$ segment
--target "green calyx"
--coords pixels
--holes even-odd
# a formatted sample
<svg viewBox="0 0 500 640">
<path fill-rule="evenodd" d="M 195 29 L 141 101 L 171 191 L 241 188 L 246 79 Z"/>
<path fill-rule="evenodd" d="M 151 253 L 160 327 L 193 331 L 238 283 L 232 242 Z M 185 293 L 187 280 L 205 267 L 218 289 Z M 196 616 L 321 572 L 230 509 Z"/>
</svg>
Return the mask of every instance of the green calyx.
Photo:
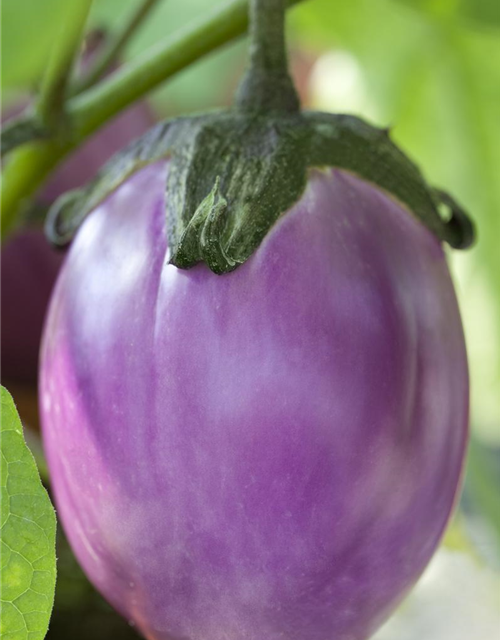
<svg viewBox="0 0 500 640">
<path fill-rule="evenodd" d="M 231 272 L 251 256 L 276 221 L 299 201 L 307 184 L 309 170 L 335 168 L 346 170 L 375 185 L 394 197 L 441 240 L 456 248 L 465 248 L 473 242 L 473 229 L 469 218 L 450 196 L 427 185 L 418 169 L 390 140 L 387 130 L 378 129 L 353 116 L 300 111 L 297 97 L 287 70 L 283 34 L 283 22 L 286 0 L 252 0 L 251 5 L 251 45 L 250 68 L 242 81 L 234 109 L 164 122 L 154 128 L 112 159 L 88 186 L 63 196 L 49 213 L 46 228 L 49 239 L 57 245 L 67 244 L 90 211 L 132 174 L 144 166 L 165 158 L 170 158 L 166 189 L 166 220 L 171 263 L 181 268 L 189 268 L 204 261 L 215 274 Z"/>
</svg>

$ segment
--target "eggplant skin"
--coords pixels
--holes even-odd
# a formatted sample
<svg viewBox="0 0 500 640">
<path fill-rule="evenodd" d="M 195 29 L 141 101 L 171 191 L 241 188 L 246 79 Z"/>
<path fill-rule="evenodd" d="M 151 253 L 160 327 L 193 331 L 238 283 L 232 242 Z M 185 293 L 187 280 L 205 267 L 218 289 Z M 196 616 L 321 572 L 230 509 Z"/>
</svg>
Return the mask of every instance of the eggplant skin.
<svg viewBox="0 0 500 640">
<path fill-rule="evenodd" d="M 164 219 L 168 161 L 159 161 L 134 174 L 85 220 L 72 245 L 53 294 L 43 342 L 40 398 L 44 437 L 59 515 L 79 561 L 98 590 L 150 640 L 361 640 L 370 636 L 412 587 L 436 549 L 457 497 L 468 434 L 468 374 L 463 332 L 454 291 L 441 244 L 424 226 L 381 190 L 342 170 L 312 171 L 303 198 L 280 218 L 248 261 L 232 273 L 217 277 L 202 263 L 186 271 L 169 264 Z"/>
</svg>

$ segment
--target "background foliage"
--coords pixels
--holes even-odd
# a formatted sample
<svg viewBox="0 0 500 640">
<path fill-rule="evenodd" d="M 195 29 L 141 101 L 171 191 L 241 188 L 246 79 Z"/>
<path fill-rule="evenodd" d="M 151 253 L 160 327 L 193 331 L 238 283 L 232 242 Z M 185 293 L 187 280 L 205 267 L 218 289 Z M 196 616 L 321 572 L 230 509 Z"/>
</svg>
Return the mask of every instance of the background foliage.
<svg viewBox="0 0 500 640">
<path fill-rule="evenodd" d="M 437 559 L 405 608 L 381 633 L 380 640 L 463 639 L 472 637 L 463 620 L 472 615 L 475 640 L 493 640 L 498 623 L 498 601 L 468 614 L 447 616 L 448 624 L 429 623 L 426 633 L 415 623 L 431 613 L 436 599 L 442 598 L 437 611 L 456 606 L 461 575 L 466 584 L 476 584 L 475 594 L 498 592 L 498 577 L 484 566 L 500 567 L 500 472 L 500 226 L 500 2 L 496 0 L 310 0 L 291 10 L 289 24 L 294 74 L 307 107 L 355 113 L 381 126 L 391 126 L 394 139 L 418 162 L 431 182 L 452 192 L 472 214 L 478 229 L 478 242 L 471 251 L 450 256 L 463 315 L 471 365 L 473 441 L 470 454 L 465 493 L 459 515 L 446 540 L 446 553 L 466 554 L 450 566 L 449 555 Z M 56 0 L 2 0 L 2 81 L 4 109 L 34 91 L 69 2 Z M 150 98 L 160 117 L 228 104 L 244 62 L 244 42 L 240 42 L 208 57 L 157 90 Z M 106 608 L 94 598 L 70 559 L 63 563 L 61 585 L 66 584 L 66 597 L 59 591 L 59 612 L 49 637 L 66 637 L 77 632 L 68 621 L 78 619 L 77 609 L 85 601 L 85 620 L 90 620 L 88 612 L 94 607 L 99 624 L 91 632 L 100 637 L 126 637 L 124 628 L 119 634 L 104 623 Z M 213 8 L 210 0 L 163 0 L 123 54 L 128 61 L 157 41 Z M 135 0 L 95 0 L 89 27 L 113 31 L 135 4 Z M 474 594 L 469 594 L 467 605 L 474 604 Z M 451 577 L 443 582 L 443 571 Z"/>
</svg>

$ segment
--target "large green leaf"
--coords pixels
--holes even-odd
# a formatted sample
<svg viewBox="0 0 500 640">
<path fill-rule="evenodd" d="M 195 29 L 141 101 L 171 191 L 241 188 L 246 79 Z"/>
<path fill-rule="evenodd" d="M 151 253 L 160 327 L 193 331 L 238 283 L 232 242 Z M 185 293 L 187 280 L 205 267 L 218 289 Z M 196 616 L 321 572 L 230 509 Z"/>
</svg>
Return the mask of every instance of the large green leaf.
<svg viewBox="0 0 500 640">
<path fill-rule="evenodd" d="M 2 604 L 0 619 L 0 633 L 2 640 L 43 640 L 47 631 L 54 598 L 56 571 L 55 543 L 56 523 L 55 513 L 47 493 L 42 485 L 34 459 L 24 441 L 21 423 L 11 395 L 1 386 L 1 458 L 0 462 L 2 502 L 0 525 Z"/>
</svg>

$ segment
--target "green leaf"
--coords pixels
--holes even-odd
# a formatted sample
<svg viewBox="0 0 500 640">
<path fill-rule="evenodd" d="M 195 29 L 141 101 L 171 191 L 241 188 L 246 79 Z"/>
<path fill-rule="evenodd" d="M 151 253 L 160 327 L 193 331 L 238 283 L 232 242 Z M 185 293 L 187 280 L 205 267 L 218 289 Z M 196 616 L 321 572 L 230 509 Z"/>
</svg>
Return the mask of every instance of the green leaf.
<svg viewBox="0 0 500 640">
<path fill-rule="evenodd" d="M 5 388 L 1 386 L 1 457 L 0 466 L 2 499 L 0 528 L 2 604 L 0 616 L 0 635 L 3 640 L 42 640 L 46 635 L 54 599 L 56 572 L 55 540 L 56 526 L 55 513 L 48 495 L 41 482 L 35 462 L 24 440 L 21 423 L 12 398 Z"/>
<path fill-rule="evenodd" d="M 394 117 L 396 123 L 395 136 L 405 147 L 410 149 L 432 178 L 449 189 L 466 205 L 476 223 L 478 231 L 478 242 L 474 254 L 488 278 L 500 310 L 500 295 L 497 276 L 500 269 L 500 255 L 497 244 L 500 231 L 498 212 L 500 204 L 500 184 L 497 178 L 500 155 L 500 120 L 497 115 L 500 98 L 500 40 L 490 35 L 441 25 L 435 27 L 433 40 L 428 39 L 426 49 L 416 52 L 413 65 L 407 68 L 406 80 L 400 92 L 407 97 L 401 101 Z"/>
<path fill-rule="evenodd" d="M 495 467 L 495 451 L 487 447 L 483 444 L 477 438 L 473 437 L 470 441 L 466 480 L 466 490 L 470 491 L 476 504 L 489 523 L 500 544 L 500 495 L 498 492 L 498 486 L 500 478 L 498 471 L 498 462 Z"/>
</svg>

